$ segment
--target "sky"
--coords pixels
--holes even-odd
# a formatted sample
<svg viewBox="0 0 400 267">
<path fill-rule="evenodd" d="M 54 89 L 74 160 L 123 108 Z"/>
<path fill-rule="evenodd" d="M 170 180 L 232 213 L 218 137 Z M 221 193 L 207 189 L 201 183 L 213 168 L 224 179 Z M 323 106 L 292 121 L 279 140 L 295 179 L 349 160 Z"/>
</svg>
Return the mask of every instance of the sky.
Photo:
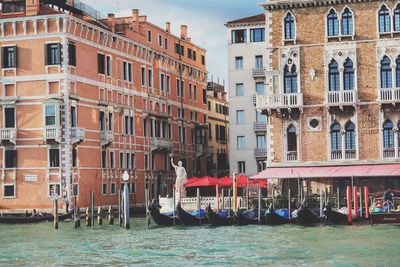
<svg viewBox="0 0 400 267">
<path fill-rule="evenodd" d="M 207 66 L 210 78 L 212 74 L 215 82 L 219 77 L 221 84 L 224 79 L 227 85 L 228 70 L 227 72 L 227 31 L 224 24 L 228 21 L 263 13 L 263 9 L 258 5 L 264 1 L 260 0 L 111 0 L 107 1 L 89 0 L 82 0 L 104 14 L 112 13 L 123 16 L 131 16 L 131 10 L 136 8 L 140 10 L 140 14 L 147 15 L 149 21 L 164 28 L 166 20 L 171 22 L 171 30 L 173 34 L 180 35 L 180 24 L 188 25 L 189 35 L 194 43 L 206 49 L 207 51 Z"/>
</svg>

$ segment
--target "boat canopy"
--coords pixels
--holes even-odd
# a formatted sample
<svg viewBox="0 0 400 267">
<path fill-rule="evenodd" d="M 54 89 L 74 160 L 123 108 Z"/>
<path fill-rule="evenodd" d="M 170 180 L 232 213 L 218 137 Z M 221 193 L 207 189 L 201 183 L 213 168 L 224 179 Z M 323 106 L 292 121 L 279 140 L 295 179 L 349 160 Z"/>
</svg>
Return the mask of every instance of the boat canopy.
<svg viewBox="0 0 400 267">
<path fill-rule="evenodd" d="M 400 164 L 384 164 L 380 165 L 356 165 L 334 166 L 319 166 L 285 167 L 270 167 L 251 178 L 255 179 L 287 179 L 310 178 L 338 178 L 357 177 L 361 178 L 376 177 L 391 177 L 400 176 Z"/>
<path fill-rule="evenodd" d="M 185 187 L 205 187 L 212 186 L 231 187 L 233 183 L 231 178 L 227 176 L 218 179 L 213 177 L 206 176 L 202 178 L 198 178 L 194 177 L 187 180 L 189 181 L 185 184 Z M 253 185 L 257 185 L 262 188 L 267 188 L 267 184 L 266 180 L 262 179 L 260 180 L 258 179 L 254 180 L 244 175 L 241 175 L 237 176 L 237 186 L 240 188 L 245 187 L 248 185 L 252 186 Z"/>
</svg>

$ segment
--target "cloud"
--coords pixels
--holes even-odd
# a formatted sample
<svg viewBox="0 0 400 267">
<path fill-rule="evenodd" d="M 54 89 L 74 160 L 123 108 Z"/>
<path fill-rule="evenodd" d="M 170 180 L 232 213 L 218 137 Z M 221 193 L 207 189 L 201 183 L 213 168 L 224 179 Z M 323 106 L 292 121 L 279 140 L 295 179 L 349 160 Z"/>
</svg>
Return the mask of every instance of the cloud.
<svg viewBox="0 0 400 267">
<path fill-rule="evenodd" d="M 107 13 L 114 13 L 121 15 L 129 16 L 132 9 L 136 8 L 140 10 L 140 14 L 147 15 L 150 22 L 159 26 L 164 27 L 166 21 L 171 21 L 171 32 L 179 36 L 180 24 L 188 25 L 189 31 L 189 35 L 196 44 L 207 49 L 207 66 L 209 73 L 216 77 L 223 79 L 227 79 L 227 32 L 224 24 L 228 21 L 239 18 L 258 14 L 264 12 L 259 6 L 261 0 L 248 0 L 244 1 L 238 0 L 138 0 L 134 1 L 130 0 L 126 0 L 112 1 L 112 6 L 105 1 L 85 0 L 86 3 L 106 14 Z"/>
</svg>

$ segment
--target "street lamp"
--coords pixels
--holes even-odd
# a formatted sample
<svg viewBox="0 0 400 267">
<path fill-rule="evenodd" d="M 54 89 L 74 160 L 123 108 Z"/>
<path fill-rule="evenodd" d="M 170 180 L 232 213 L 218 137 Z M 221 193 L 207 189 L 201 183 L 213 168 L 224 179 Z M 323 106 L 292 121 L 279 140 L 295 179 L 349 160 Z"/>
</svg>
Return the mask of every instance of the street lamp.
<svg viewBox="0 0 400 267">
<path fill-rule="evenodd" d="M 125 185 L 126 186 L 129 179 L 129 175 L 127 171 L 125 170 L 122 177 L 123 181 L 124 181 Z"/>
</svg>

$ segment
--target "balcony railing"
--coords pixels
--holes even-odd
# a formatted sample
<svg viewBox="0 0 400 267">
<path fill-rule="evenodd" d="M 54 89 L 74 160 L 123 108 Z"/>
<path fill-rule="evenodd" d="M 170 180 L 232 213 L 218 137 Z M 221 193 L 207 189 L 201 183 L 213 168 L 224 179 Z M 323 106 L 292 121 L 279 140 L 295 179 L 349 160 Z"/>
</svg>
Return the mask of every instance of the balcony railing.
<svg viewBox="0 0 400 267">
<path fill-rule="evenodd" d="M 303 104 L 303 94 L 301 93 L 292 93 L 288 94 L 279 94 L 265 95 L 261 95 L 257 96 L 257 101 L 256 105 L 257 109 L 271 109 L 292 108 L 301 107 Z"/>
<path fill-rule="evenodd" d="M 331 153 L 331 160 L 341 160 L 343 157 L 342 150 L 332 150 Z"/>
<path fill-rule="evenodd" d="M 352 104 L 356 103 L 357 99 L 357 91 L 353 90 L 350 90 L 346 91 L 330 91 L 326 93 L 326 100 L 327 104 L 332 105 L 337 105 Z"/>
<path fill-rule="evenodd" d="M 261 157 L 263 158 L 267 157 L 267 149 L 265 148 L 255 148 L 254 151 L 254 156 L 257 158 Z"/>
<path fill-rule="evenodd" d="M 254 94 L 253 97 L 253 104 L 256 105 L 257 103 L 257 95 Z"/>
<path fill-rule="evenodd" d="M 331 153 L 331 160 L 339 160 L 346 159 L 344 160 L 356 159 L 357 157 L 357 153 L 355 149 L 348 149 L 344 151 L 344 155 L 342 150 L 332 150 Z"/>
<path fill-rule="evenodd" d="M 60 127 L 54 126 L 47 126 L 45 129 L 45 139 L 48 140 L 55 140 L 56 142 L 60 142 L 61 140 L 61 131 Z"/>
<path fill-rule="evenodd" d="M 4 129 L 0 129 L 0 139 L 2 142 L 7 141 L 5 142 L 10 142 L 14 144 L 16 144 L 17 133 L 15 128 L 2 128 Z"/>
<path fill-rule="evenodd" d="M 286 160 L 289 161 L 297 161 L 298 159 L 298 155 L 297 151 L 288 151 L 286 156 Z"/>
<path fill-rule="evenodd" d="M 345 151 L 345 159 L 356 159 L 357 157 L 357 155 L 356 150 L 352 149 L 352 150 L 349 149 Z"/>
<path fill-rule="evenodd" d="M 105 130 L 101 130 L 100 132 L 100 136 L 101 144 L 104 145 L 108 144 L 113 142 L 114 136 L 114 135 L 113 131 Z"/>
<path fill-rule="evenodd" d="M 393 103 L 400 102 L 400 88 L 384 88 L 380 89 L 380 98 L 379 100 L 384 103 Z"/>
<path fill-rule="evenodd" d="M 166 150 L 174 148 L 173 147 L 173 142 L 174 141 L 163 138 L 153 138 L 151 141 L 152 150 L 161 150 L 166 149 Z"/>
<path fill-rule="evenodd" d="M 252 70 L 252 74 L 254 78 L 266 77 L 265 76 L 265 70 L 267 69 L 263 68 L 253 68 Z"/>
<path fill-rule="evenodd" d="M 395 148 L 384 148 L 383 151 L 383 158 L 394 158 L 396 157 Z"/>
<path fill-rule="evenodd" d="M 71 130 L 71 137 L 72 143 L 78 143 L 84 140 L 85 138 L 85 129 L 76 127 L 72 127 Z"/>
<path fill-rule="evenodd" d="M 265 122 L 254 122 L 253 127 L 255 132 L 267 131 L 267 123 Z"/>
</svg>

